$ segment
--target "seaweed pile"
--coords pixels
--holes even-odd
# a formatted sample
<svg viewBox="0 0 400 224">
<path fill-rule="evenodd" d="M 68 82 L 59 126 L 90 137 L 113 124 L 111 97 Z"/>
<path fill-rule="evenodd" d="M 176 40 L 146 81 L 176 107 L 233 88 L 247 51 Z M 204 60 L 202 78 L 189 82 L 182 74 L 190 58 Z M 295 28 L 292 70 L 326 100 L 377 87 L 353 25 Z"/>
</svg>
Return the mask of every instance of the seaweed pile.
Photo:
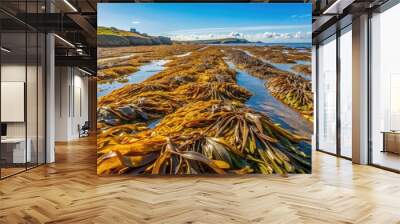
<svg viewBox="0 0 400 224">
<path fill-rule="evenodd" d="M 296 62 L 295 60 L 291 59 L 287 53 L 284 53 L 286 49 L 282 46 L 268 46 L 262 47 L 248 46 L 244 46 L 239 49 L 244 50 L 249 52 L 253 55 L 271 63 L 280 63 L 291 64 L 295 64 Z"/>
<path fill-rule="evenodd" d="M 264 61 L 268 61 L 272 63 L 296 64 L 298 60 L 305 61 L 310 61 L 311 63 L 311 53 L 308 49 L 300 51 L 298 49 L 294 48 L 290 48 L 282 46 L 266 46 L 262 47 L 250 46 L 242 46 L 238 48 L 240 49 L 249 52 L 253 55 L 264 60 Z"/>
<path fill-rule="evenodd" d="M 286 104 L 293 108 L 297 110 L 306 118 L 311 121 L 313 121 L 313 96 L 311 82 L 306 80 L 299 76 L 291 74 L 279 76 L 269 78 L 265 85 L 270 91 L 272 95 Z"/>
<path fill-rule="evenodd" d="M 310 157 L 301 150 L 299 143 L 310 140 L 292 133 L 276 124 L 266 114 L 261 114 L 246 107 L 243 103 L 252 95 L 249 91 L 237 85 L 235 71 L 229 68 L 224 59 L 225 55 L 217 46 L 193 52 L 190 56 L 175 58 L 168 64 L 166 69 L 139 84 L 128 84 L 98 99 L 98 141 L 97 152 L 98 174 L 166 174 L 170 175 L 189 174 L 218 174 L 275 173 L 283 175 L 290 173 L 310 173 Z M 153 128 L 149 128 L 149 124 L 159 119 L 159 123 Z"/>
<path fill-rule="evenodd" d="M 263 61 L 255 57 L 253 57 L 244 52 L 240 50 L 225 50 L 228 54 L 229 55 L 229 59 L 235 64 L 236 64 L 238 68 L 242 69 L 248 72 L 252 75 L 263 79 L 276 75 L 283 75 L 287 73 L 276 68 L 270 64 Z"/>
<path fill-rule="evenodd" d="M 258 173 L 268 174 L 275 173 L 283 175 L 289 173 L 306 173 L 310 172 L 309 156 L 299 150 L 297 144 L 305 139 L 289 132 L 273 122 L 266 116 L 246 108 L 240 103 L 214 100 L 190 103 L 165 117 L 154 129 L 138 132 L 142 126 L 138 125 L 129 127 L 124 126 L 117 131 L 106 130 L 99 135 L 100 139 L 98 143 L 98 174 L 130 173 L 135 174 L 145 173 L 158 174 L 199 174 L 203 173 L 218 174 L 237 173 L 235 174 Z M 120 144 L 116 144 L 119 140 Z"/>
<path fill-rule="evenodd" d="M 253 57 L 240 50 L 228 50 L 229 58 L 236 66 L 252 75 L 266 80 L 265 86 L 271 93 L 275 97 L 292 108 L 298 111 L 309 121 L 313 121 L 313 97 L 311 85 L 311 82 L 298 75 L 280 70 L 269 64 L 255 57 Z"/>
<path fill-rule="evenodd" d="M 292 49 L 288 49 L 288 58 L 292 60 L 298 60 L 307 61 L 311 62 L 311 52 L 308 50 L 304 51 L 300 51 L 294 48 L 290 48 Z"/>
<path fill-rule="evenodd" d="M 294 65 L 292 68 L 292 70 L 298 73 L 301 73 L 305 75 L 311 76 L 311 65 L 307 65 L 297 64 L 299 65 Z"/>
<path fill-rule="evenodd" d="M 97 75 L 99 83 L 105 83 L 113 81 L 126 82 L 126 76 L 138 70 L 139 66 L 143 65 L 150 62 L 154 60 L 167 59 L 174 56 L 186 53 L 200 49 L 203 46 L 199 45 L 172 45 L 168 46 L 162 45 L 157 46 L 139 47 L 129 47 L 107 48 L 103 50 L 99 50 L 99 54 L 101 58 L 98 61 L 98 73 Z M 125 55 L 133 54 L 134 55 L 127 60 L 124 56 L 120 57 L 116 57 L 122 53 Z M 115 59 L 104 62 L 108 58 L 113 58 L 114 57 Z"/>
</svg>

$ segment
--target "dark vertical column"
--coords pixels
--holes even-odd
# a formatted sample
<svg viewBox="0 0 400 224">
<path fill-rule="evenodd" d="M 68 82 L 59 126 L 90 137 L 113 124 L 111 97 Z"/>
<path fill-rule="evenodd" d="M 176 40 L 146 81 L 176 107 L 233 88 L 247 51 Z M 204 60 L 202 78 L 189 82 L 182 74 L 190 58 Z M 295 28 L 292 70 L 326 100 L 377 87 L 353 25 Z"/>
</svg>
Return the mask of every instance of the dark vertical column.
<svg viewBox="0 0 400 224">
<path fill-rule="evenodd" d="M 341 104 L 341 91 L 340 87 L 341 79 L 341 69 L 340 48 L 340 40 L 341 32 L 339 28 L 340 27 L 337 27 L 336 36 L 336 155 L 341 156 Z"/>
<path fill-rule="evenodd" d="M 28 155 L 27 151 L 28 145 L 28 135 L 27 137 L 28 132 L 27 119 L 27 91 L 28 71 L 28 26 L 25 22 L 25 74 L 24 101 L 24 113 L 25 133 L 25 170 L 27 170 L 28 166 L 27 162 L 28 160 Z M 28 2 L 27 0 L 25 2 L 25 21 L 27 21 L 27 14 L 28 10 L 27 6 Z"/>
<path fill-rule="evenodd" d="M 315 109 L 316 107 L 315 112 L 314 116 L 315 116 L 314 122 L 316 122 L 315 126 L 316 128 L 315 132 L 316 134 L 316 150 L 320 149 L 319 148 L 319 107 L 318 103 L 319 97 L 319 45 L 316 45 L 315 51 L 316 56 L 315 59 L 316 67 L 315 71 L 316 73 L 315 78 L 316 84 L 315 91 L 316 91 L 314 103 Z"/>
<path fill-rule="evenodd" d="M 368 12 L 367 29 L 367 47 L 368 45 L 367 60 L 368 67 L 367 74 L 368 72 L 367 79 L 368 87 L 367 91 L 368 93 L 367 97 L 368 105 L 368 113 L 367 117 L 368 121 L 367 127 L 368 131 L 367 135 L 368 143 L 367 164 L 371 164 L 373 163 L 372 132 L 372 90 L 371 86 L 372 86 L 371 80 L 372 70 L 371 60 L 372 50 L 372 31 L 371 26 L 372 12 L 370 11 Z M 384 144 L 384 149 L 386 148 Z"/>
<path fill-rule="evenodd" d="M 39 164 L 39 33 L 40 32 L 36 31 L 36 60 L 37 58 L 36 65 L 36 166 L 40 165 Z M 36 3 L 36 13 L 39 14 L 39 1 L 37 0 Z"/>
<path fill-rule="evenodd" d="M 88 80 L 88 96 L 89 94 L 88 101 L 89 123 L 90 123 L 90 131 L 94 133 L 96 132 L 97 116 L 97 81 L 96 77 L 89 77 Z"/>
</svg>

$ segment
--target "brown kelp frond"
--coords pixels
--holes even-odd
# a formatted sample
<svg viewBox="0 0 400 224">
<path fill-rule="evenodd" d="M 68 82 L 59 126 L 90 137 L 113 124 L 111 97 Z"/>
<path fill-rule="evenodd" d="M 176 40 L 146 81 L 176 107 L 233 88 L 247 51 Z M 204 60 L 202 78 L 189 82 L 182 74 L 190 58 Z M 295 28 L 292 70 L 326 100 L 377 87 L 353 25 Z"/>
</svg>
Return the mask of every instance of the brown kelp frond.
<svg viewBox="0 0 400 224">
<path fill-rule="evenodd" d="M 310 76 L 312 71 L 311 70 L 311 65 L 310 65 L 296 64 L 298 65 L 294 65 L 291 69 L 296 72 L 298 73 L 302 73 L 302 74 Z"/>
<path fill-rule="evenodd" d="M 142 93 L 156 91 L 163 91 L 167 92 L 172 90 L 172 88 L 168 85 L 167 85 L 160 83 L 148 83 L 144 84 L 142 83 L 140 84 L 128 84 L 123 88 L 122 88 L 115 90 L 106 96 L 100 97 L 98 100 L 98 106 L 108 105 L 116 101 L 120 101 L 123 99 L 132 98 L 130 97 L 135 96 Z"/>
<path fill-rule="evenodd" d="M 282 46 L 267 46 L 263 47 L 249 46 L 242 46 L 238 49 L 244 50 L 250 53 L 256 57 L 268 62 L 273 63 L 281 63 L 292 64 L 296 63 L 295 60 L 289 58 L 287 53 Z"/>
<path fill-rule="evenodd" d="M 301 149 L 300 145 L 309 140 L 281 127 L 264 114 L 253 111 L 242 104 L 252 95 L 249 91 L 237 85 L 235 80 L 236 72 L 225 63 L 224 57 L 231 54 L 238 59 L 248 55 L 242 51 L 235 51 L 220 47 L 209 47 L 205 50 L 195 51 L 184 57 L 176 57 L 168 64 L 165 70 L 151 77 L 140 84 L 127 85 L 101 98 L 98 103 L 98 127 L 99 135 L 97 148 L 98 160 L 98 174 L 118 174 L 122 173 L 139 174 L 178 174 L 275 173 L 284 175 L 288 173 L 306 173 L 310 171 L 310 158 Z M 252 56 L 249 63 L 243 62 L 243 68 L 249 69 L 255 65 L 252 71 L 266 79 L 289 75 Z M 307 89 L 304 83 L 289 79 L 290 85 Z M 156 127 L 148 128 L 148 123 L 160 120 Z"/>
<path fill-rule="evenodd" d="M 118 151 L 124 155 L 139 155 L 146 154 L 152 152 L 159 152 L 166 143 L 166 137 L 159 135 L 152 135 L 151 131 L 145 131 L 140 133 L 134 134 L 130 134 L 128 141 L 123 142 L 119 139 L 114 137 L 107 137 L 103 144 L 98 144 L 97 154 L 101 156 L 107 153 L 112 152 Z"/>
<path fill-rule="evenodd" d="M 221 102 L 216 100 L 212 100 L 210 101 L 201 101 L 190 103 L 170 114 L 164 117 L 153 131 L 156 134 L 167 136 L 189 136 L 195 134 L 199 134 L 216 120 L 218 115 L 217 111 L 214 108 Z"/>
<path fill-rule="evenodd" d="M 138 71 L 138 68 L 134 66 L 128 65 L 124 65 L 122 66 L 118 66 L 101 70 L 98 73 L 99 84 L 100 83 L 104 83 L 108 81 L 115 80 L 122 80 L 124 77 L 124 75 L 132 73 Z"/>
<path fill-rule="evenodd" d="M 185 143 L 179 146 L 176 145 L 168 139 L 167 143 L 161 153 L 161 154 L 152 167 L 151 174 L 193 174 L 210 173 L 225 174 L 225 170 L 221 169 L 227 167 L 223 161 L 215 161 L 208 158 L 204 155 L 198 152 L 191 150 L 190 146 L 188 147 Z"/>
<path fill-rule="evenodd" d="M 200 102 L 188 105 L 186 108 L 182 108 L 172 115 L 167 116 L 156 129 L 156 133 L 166 134 L 169 130 L 176 134 L 182 132 L 184 136 L 194 133 L 217 137 L 214 139 L 220 139 L 219 143 L 224 142 L 220 145 L 231 146 L 228 151 L 232 152 L 237 156 L 237 160 L 243 159 L 249 155 L 249 158 L 258 158 L 262 159 L 261 155 L 268 156 L 262 161 L 271 163 L 258 166 L 251 169 L 263 169 L 262 173 L 268 170 L 277 173 L 300 172 L 306 172 L 310 169 L 307 156 L 300 150 L 297 144 L 303 140 L 309 140 L 303 137 L 293 134 L 274 123 L 267 117 L 261 114 L 256 113 L 244 107 L 240 104 L 228 104 L 221 101 L 213 101 L 212 103 L 208 102 Z M 164 122 L 164 120 L 169 120 L 168 117 L 176 118 L 170 122 Z M 177 112 L 180 116 L 174 116 Z M 248 164 L 242 161 L 241 164 Z M 262 152 L 257 150 L 262 148 Z M 200 110 L 202 115 L 199 115 Z"/>
<path fill-rule="evenodd" d="M 300 52 L 297 50 L 290 50 L 287 56 L 290 59 L 296 61 L 300 60 L 303 61 L 311 61 L 311 53 L 306 51 L 307 52 Z"/>
<path fill-rule="evenodd" d="M 215 49 L 210 49 L 200 55 L 197 51 L 191 55 L 177 60 L 182 60 L 188 63 L 173 68 L 169 68 L 162 72 L 139 84 L 131 84 L 114 91 L 98 100 L 98 107 L 101 108 L 98 115 L 100 123 L 105 123 L 109 125 L 117 125 L 129 122 L 141 122 L 159 118 L 164 115 L 174 112 L 179 107 L 194 99 L 202 100 L 217 99 L 226 99 L 243 101 L 249 97 L 250 93 L 244 89 L 236 85 L 234 81 L 235 72 L 228 67 L 222 58 L 223 56 L 219 50 Z M 195 70 L 199 64 L 207 64 L 207 69 L 201 73 Z M 218 80 L 218 83 L 208 84 L 211 80 Z M 228 83 L 221 81 L 230 81 Z M 180 70 L 183 65 L 184 69 Z"/>
<path fill-rule="evenodd" d="M 179 98 L 175 99 L 172 95 L 165 92 L 159 92 L 155 91 L 153 92 L 145 92 L 129 99 L 122 101 L 117 104 L 112 104 L 108 106 L 99 107 L 97 111 L 97 117 L 98 123 L 103 123 L 114 126 L 119 125 L 126 123 L 139 122 L 145 122 L 157 119 L 176 110 L 176 109 L 183 105 L 179 102 Z"/>
<path fill-rule="evenodd" d="M 257 77 L 264 79 L 277 75 L 287 74 L 287 72 L 280 70 L 276 68 L 270 64 L 259 59 L 255 57 L 251 56 L 240 50 L 228 50 L 229 59 L 237 66 L 241 69 L 242 69 Z"/>
<path fill-rule="evenodd" d="M 147 125 L 144 123 L 138 123 L 136 124 L 127 124 L 113 127 L 109 127 L 99 131 L 97 144 L 98 149 L 100 149 L 107 145 L 123 144 L 127 144 L 133 140 L 134 135 L 143 131 L 148 130 Z"/>
<path fill-rule="evenodd" d="M 168 84 L 171 86 L 178 86 L 189 83 L 198 81 L 197 80 L 197 77 L 193 75 L 175 75 L 177 76 L 170 77 L 169 81 L 168 79 Z"/>
<path fill-rule="evenodd" d="M 244 102 L 246 100 L 251 96 L 250 92 L 234 83 L 226 83 L 212 82 L 210 83 L 203 82 L 199 83 L 195 83 L 182 86 L 176 90 L 177 92 L 181 92 L 185 95 L 190 99 L 205 100 L 235 100 Z"/>
<path fill-rule="evenodd" d="M 249 160 L 257 158 L 264 163 L 257 165 L 261 172 L 265 173 L 268 169 L 268 173 L 278 173 L 283 174 L 293 172 L 306 172 L 310 169 L 307 157 L 299 148 L 297 144 L 304 140 L 309 140 L 303 137 L 293 134 L 274 123 L 266 116 L 252 111 L 248 109 L 239 107 L 234 107 L 229 112 L 221 113 L 217 120 L 207 131 L 208 134 L 225 139 L 227 143 L 244 155 L 248 155 Z"/>
<path fill-rule="evenodd" d="M 304 79 L 296 75 L 288 75 L 286 76 L 279 76 L 268 79 L 266 83 L 266 87 L 270 90 L 271 94 L 291 107 L 299 111 L 308 119 L 312 121 L 313 101 L 313 96 L 311 88 L 311 82 Z"/>
<path fill-rule="evenodd" d="M 200 45 L 161 45 L 157 46 L 138 46 L 130 47 L 108 48 L 98 48 L 98 54 L 99 58 L 97 62 L 99 70 L 98 74 L 99 82 L 102 83 L 113 81 L 121 81 L 128 75 L 138 70 L 139 66 L 149 63 L 154 60 L 167 59 L 173 56 L 195 51 L 203 47 Z"/>
<path fill-rule="evenodd" d="M 309 158 L 300 150 L 298 145 L 304 138 L 289 132 L 273 122 L 267 117 L 245 108 L 242 104 L 233 104 L 218 100 L 216 101 L 202 101 L 189 104 L 164 118 L 151 132 L 147 131 L 145 135 L 135 134 L 131 136 L 132 141 L 126 144 L 114 144 L 117 140 L 101 145 L 98 151 L 101 155 L 101 163 L 107 163 L 108 158 L 116 166 L 110 171 L 105 169 L 103 164 L 101 169 L 103 173 L 112 172 L 125 172 L 163 174 L 229 173 L 242 173 L 253 172 L 285 174 L 290 173 L 306 172 L 310 170 Z M 124 158 L 158 152 L 160 152 L 154 163 L 148 163 L 146 167 L 136 167 L 126 162 L 136 158 Z M 104 155 L 118 151 L 124 156 L 119 163 Z"/>
<path fill-rule="evenodd" d="M 240 68 L 246 71 L 250 74 L 257 77 L 267 80 L 266 86 L 271 92 L 271 94 L 284 103 L 297 110 L 309 121 L 313 121 L 313 95 L 311 89 L 311 82 L 301 77 L 301 76 L 279 70 L 267 63 L 250 55 L 243 51 L 247 51 L 261 55 L 264 55 L 260 50 L 253 47 L 241 47 L 242 50 L 227 50 L 233 63 Z M 272 47 L 265 47 L 265 52 L 278 51 L 282 54 L 287 54 L 290 50 L 289 48 L 286 53 L 282 53 L 284 48 L 281 46 L 276 46 Z M 301 66 L 301 72 L 308 72 L 304 70 L 307 65 L 296 65 L 295 68 L 298 73 Z M 310 52 L 303 52 L 298 55 L 306 55 Z"/>
<path fill-rule="evenodd" d="M 138 132 L 143 131 L 148 129 L 145 123 L 139 123 L 135 124 L 127 124 L 116 126 L 107 127 L 106 129 L 100 131 L 97 136 L 100 139 L 107 137 L 122 137 L 127 134 L 133 134 Z"/>
</svg>

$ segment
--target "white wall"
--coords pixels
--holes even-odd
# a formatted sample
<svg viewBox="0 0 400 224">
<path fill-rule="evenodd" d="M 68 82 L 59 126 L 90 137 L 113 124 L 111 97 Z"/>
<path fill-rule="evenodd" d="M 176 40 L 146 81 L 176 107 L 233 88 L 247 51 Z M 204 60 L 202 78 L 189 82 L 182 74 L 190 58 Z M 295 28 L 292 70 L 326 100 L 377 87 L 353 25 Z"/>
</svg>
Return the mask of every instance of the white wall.
<svg viewBox="0 0 400 224">
<path fill-rule="evenodd" d="M 22 114 L 26 112 L 27 120 L 20 122 L 5 122 L 7 125 L 7 138 L 25 138 L 26 135 L 29 140 L 30 148 L 31 148 L 32 162 L 36 162 L 37 157 L 39 159 L 38 163 L 44 163 L 44 150 L 45 145 L 44 138 L 45 131 L 44 130 L 44 124 L 45 124 L 43 111 L 44 109 L 44 100 L 43 77 L 44 75 L 40 66 L 32 65 L 25 66 L 25 63 L 7 63 L 3 63 L 1 67 L 1 82 L 24 82 L 26 85 L 26 107 L 22 106 Z M 12 114 L 11 108 L 1 108 L 2 110 Z M 21 94 L 24 94 L 24 90 L 22 90 Z M 3 98 L 8 96 L 2 96 Z"/>
<path fill-rule="evenodd" d="M 83 125 L 85 121 L 88 121 L 88 78 L 81 72 L 75 68 L 69 67 L 56 67 L 56 80 L 55 84 L 56 88 L 55 95 L 55 141 L 67 141 L 79 138 L 78 125 Z"/>
<path fill-rule="evenodd" d="M 25 64 L 21 65 L 22 64 L 3 64 L 1 67 L 1 81 L 12 81 L 25 82 L 26 69 Z M 7 137 L 25 137 L 25 123 L 23 122 L 10 122 L 12 123 L 7 123 Z M 1 110 L 5 110 L 8 108 L 1 108 Z"/>
<path fill-rule="evenodd" d="M 69 126 L 68 121 L 69 114 L 68 110 L 69 106 L 68 102 L 69 98 L 68 94 L 69 92 L 68 87 L 69 89 L 70 77 L 66 74 L 69 74 L 69 68 L 65 67 L 56 67 L 55 70 L 55 141 L 68 141 Z"/>
</svg>

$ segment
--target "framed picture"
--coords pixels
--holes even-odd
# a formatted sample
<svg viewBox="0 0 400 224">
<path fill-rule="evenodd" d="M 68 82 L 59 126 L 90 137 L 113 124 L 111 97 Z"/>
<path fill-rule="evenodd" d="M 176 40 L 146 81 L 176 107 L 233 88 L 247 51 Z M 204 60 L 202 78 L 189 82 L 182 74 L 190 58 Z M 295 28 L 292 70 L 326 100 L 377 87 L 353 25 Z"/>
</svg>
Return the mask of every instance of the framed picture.
<svg viewBox="0 0 400 224">
<path fill-rule="evenodd" d="M 313 96 L 311 84 L 311 4 L 227 3 L 102 3 L 98 5 L 98 23 L 97 36 L 98 46 L 97 171 L 99 175 L 127 174 L 132 175 L 178 175 L 271 174 L 306 174 L 311 172 L 311 138 L 313 126 Z"/>
</svg>

